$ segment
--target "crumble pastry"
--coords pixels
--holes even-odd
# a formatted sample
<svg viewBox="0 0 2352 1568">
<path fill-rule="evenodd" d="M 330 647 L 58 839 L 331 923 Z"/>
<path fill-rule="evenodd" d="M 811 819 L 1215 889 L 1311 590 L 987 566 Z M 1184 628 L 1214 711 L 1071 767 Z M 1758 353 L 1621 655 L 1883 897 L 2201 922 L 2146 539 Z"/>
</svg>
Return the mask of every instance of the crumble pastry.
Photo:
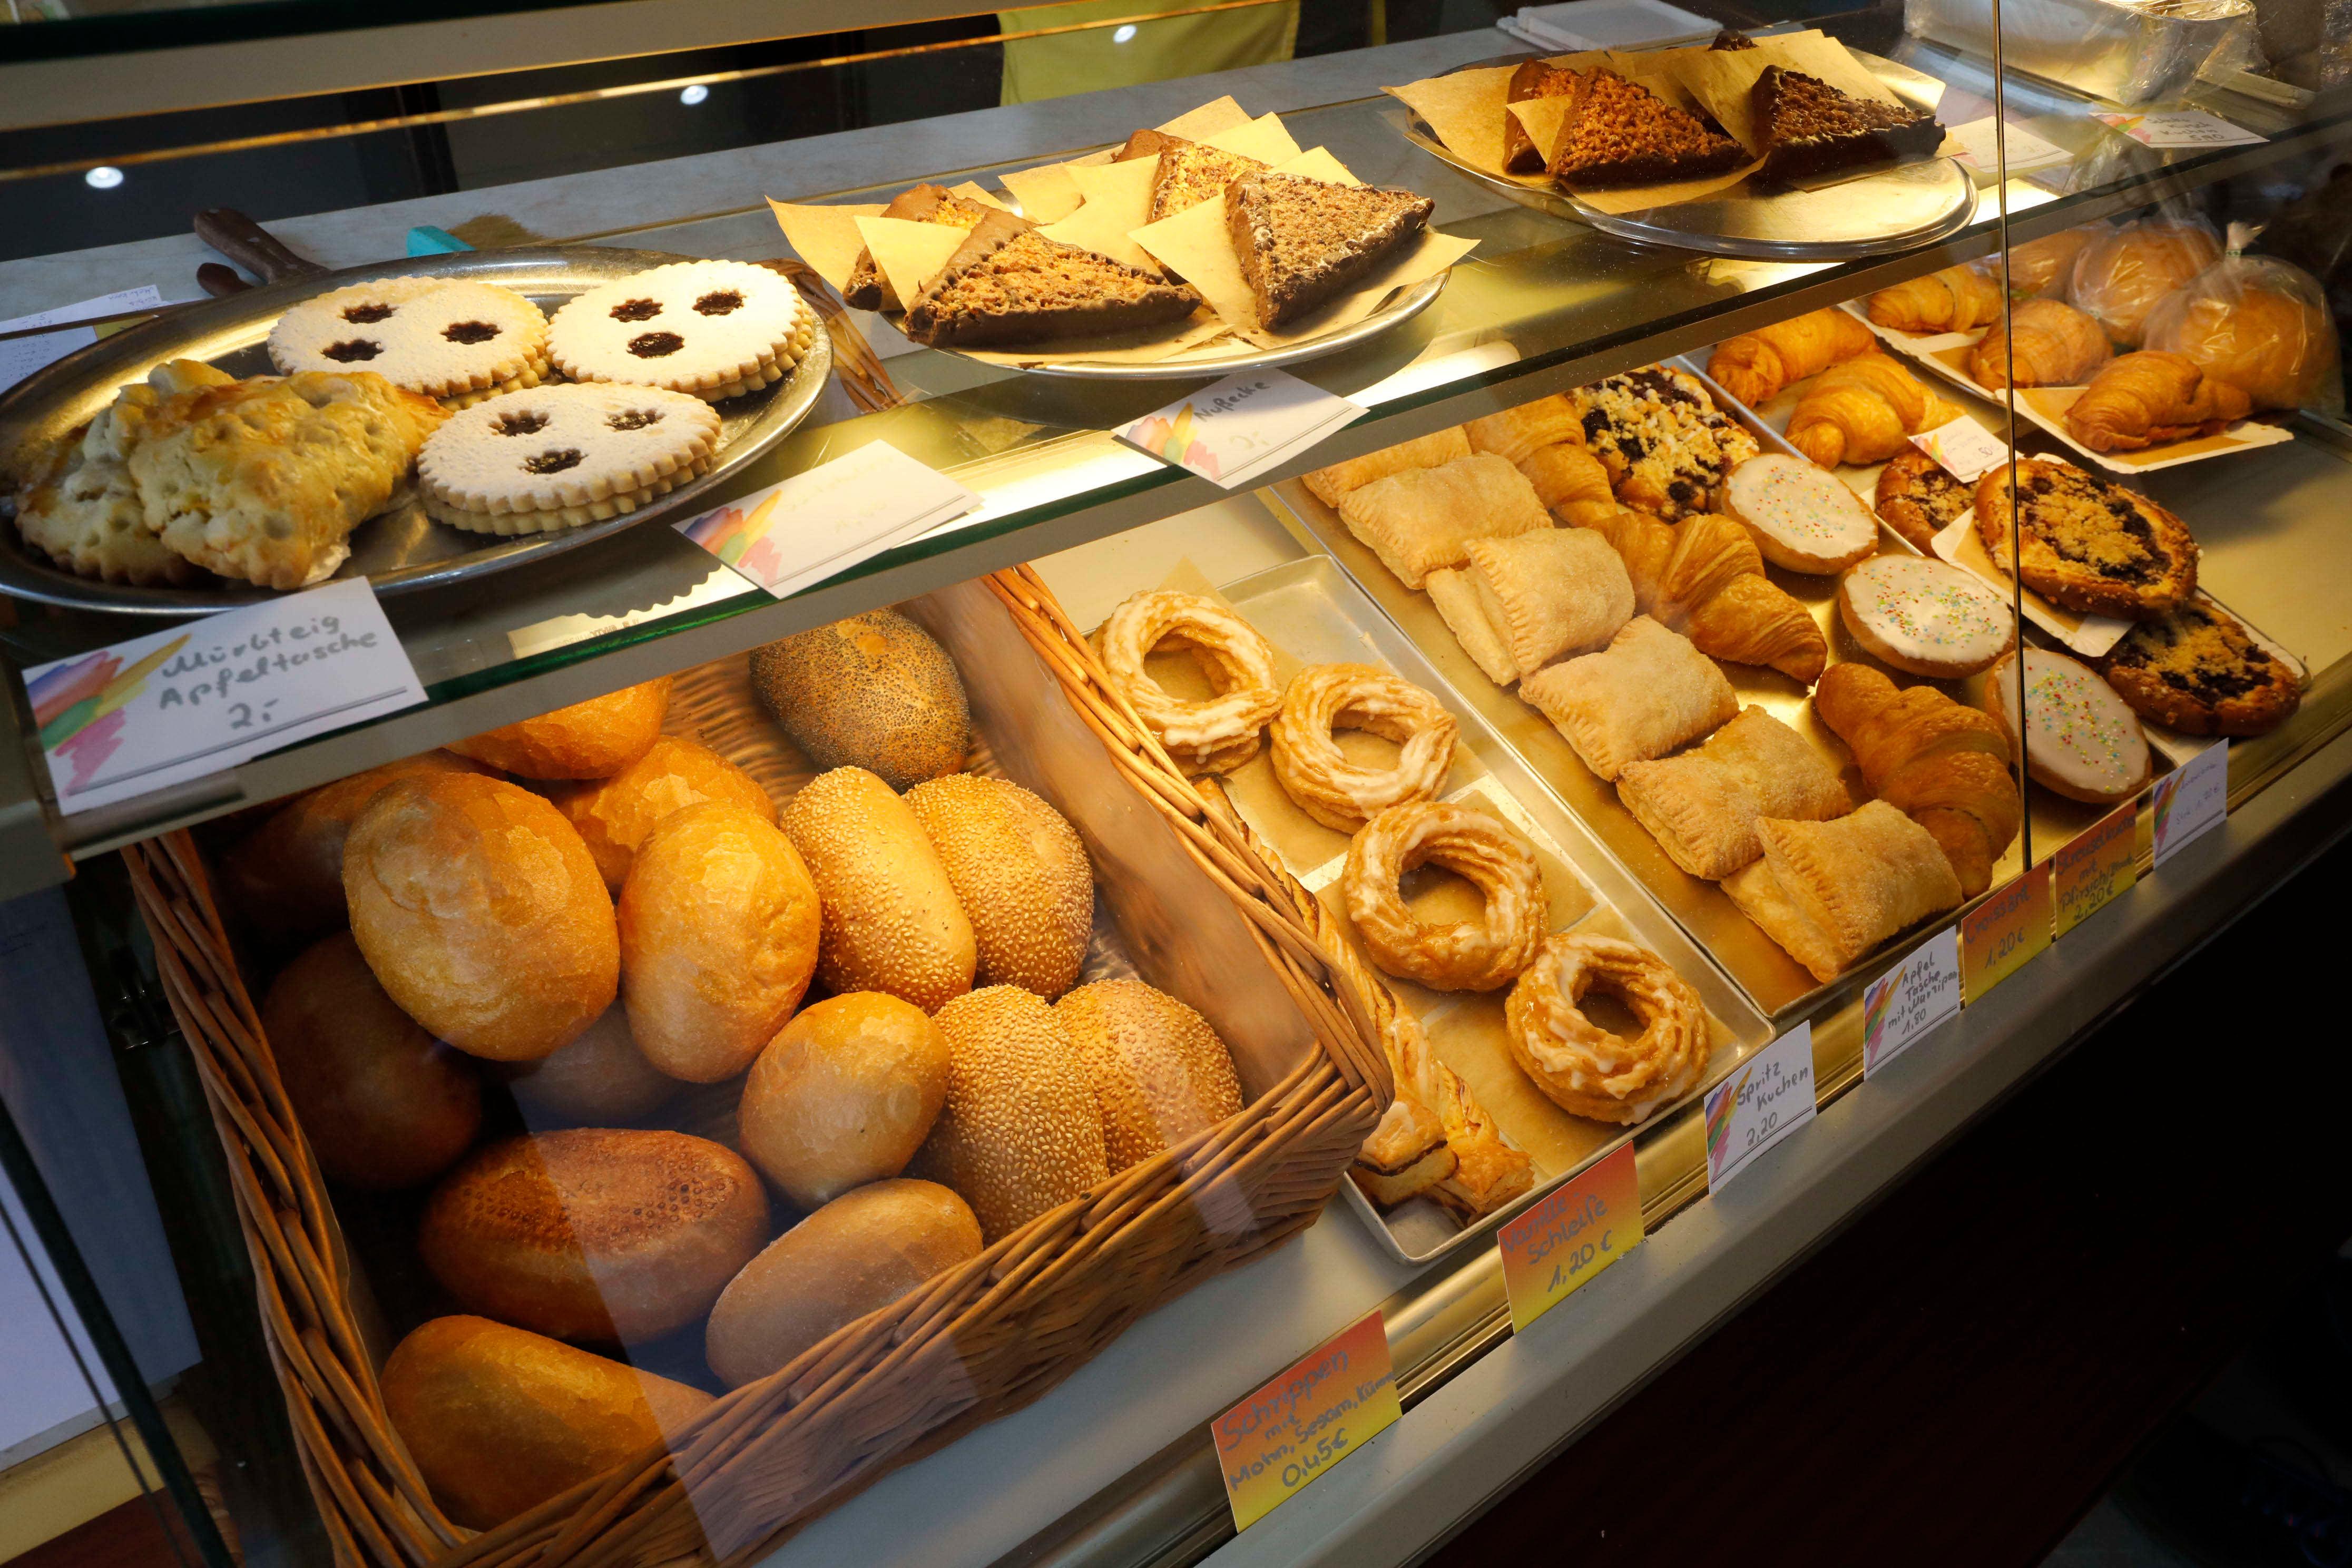
<svg viewBox="0 0 2352 1568">
<path fill-rule="evenodd" d="M 978 226 L 936 276 L 925 284 L 904 318 L 903 329 L 911 340 L 931 346 L 988 347 L 1040 343 L 1084 333 L 1108 333 L 1172 323 L 1189 317 L 1201 304 L 1196 291 L 1078 247 L 1043 237 L 1012 214 L 992 214 Z"/>
<path fill-rule="evenodd" d="M 1578 409 L 1587 447 L 1604 466 L 1620 503 L 1669 521 L 1718 510 L 1721 491 L 1730 469 L 1759 453 L 1756 438 L 1716 406 L 1703 384 L 1688 372 L 1664 366 L 1653 366 L 1601 380 L 1569 394 Z"/>
<path fill-rule="evenodd" d="M 2196 586 L 2199 550 L 2187 527 L 2179 518 L 2152 500 L 2074 467 L 2048 459 L 2021 458 L 2016 461 L 2018 574 L 2024 584 L 2067 609 L 2134 619 L 2161 616 L 2187 601 Z M 2010 561 L 2010 472 L 2003 465 L 1980 479 L 1975 495 L 1979 537 L 1997 563 Z"/>
<path fill-rule="evenodd" d="M 1776 65 L 1767 66 L 1750 90 L 1751 115 L 1765 154 L 1757 177 L 1780 182 L 1801 180 L 1863 165 L 1932 154 L 1942 142 L 1943 129 L 1929 111 L 1853 96 L 1817 78 Z"/>
<path fill-rule="evenodd" d="M 1878 515 L 1907 541 L 1924 552 L 1932 552 L 1932 539 L 1974 506 L 1973 488 L 1960 481 L 1935 459 L 1913 447 L 1896 455 L 1882 470 L 1876 485 L 1874 506 Z"/>
<path fill-rule="evenodd" d="M 419 458 L 419 479 L 428 512 L 437 520 L 473 531 L 511 534 L 550 531 L 630 512 L 708 469 L 720 432 L 720 419 L 708 402 L 686 394 L 610 383 L 532 388 L 485 402 L 456 415 L 426 439 Z"/>
<path fill-rule="evenodd" d="M 1233 182 L 1244 175 L 1266 169 L 1268 165 L 1250 158 L 1185 139 L 1164 136 L 1150 192 L 1150 220 L 1154 222 L 1180 213 L 1224 192 Z"/>
<path fill-rule="evenodd" d="M 549 327 L 549 350 L 554 365 L 574 382 L 608 382 L 665 388 L 718 402 L 760 389 L 787 376 L 814 339 L 814 315 L 792 282 L 768 268 L 744 262 L 719 260 L 670 263 L 590 290 L 560 308 Z"/>
<path fill-rule="evenodd" d="M 1731 172 L 1748 157 L 1739 144 L 1706 121 L 1612 70 L 1597 68 L 1579 75 L 1560 147 L 1550 168 L 1555 177 L 1569 187 L 1644 184 L 1687 180 Z"/>
<path fill-rule="evenodd" d="M 1510 113 L 1507 104 L 1549 97 L 1572 96 L 1578 73 L 1535 58 L 1517 67 L 1507 86 L 1504 131 L 1506 146 L 1505 165 L 1507 172 L 1521 174 L 1538 174 L 1545 166 L 1543 150 L 1536 148 L 1517 117 Z"/>
<path fill-rule="evenodd" d="M 536 384 L 548 374 L 549 322 L 535 303 L 509 289 L 467 279 L 414 276 L 374 280 L 336 289 L 293 305 L 278 320 L 267 341 L 271 362 L 282 373 L 374 373 L 399 388 L 453 402 Z"/>
<path fill-rule="evenodd" d="M 880 216 L 970 229 L 998 208 L 961 195 L 937 184 L 924 183 L 900 194 L 886 206 Z M 876 264 L 869 249 L 860 249 L 843 293 L 845 303 L 856 308 L 876 310 L 898 310 L 905 308 L 887 277 Z"/>
<path fill-rule="evenodd" d="M 2238 622 L 2209 599 L 2200 596 L 2161 616 L 2140 622 L 2105 658 L 2102 674 L 2140 716 L 2185 734 L 2244 736 L 2263 733 L 2284 722 L 2299 706 L 2302 687 L 2291 667 L 2255 641 Z"/>
<path fill-rule="evenodd" d="M 1245 174 L 1226 188 L 1226 222 L 1242 275 L 1254 294 L 1261 325 L 1270 331 L 1289 324 L 1366 277 L 1423 230 L 1435 203 L 1408 190 L 1344 185 L 1267 171 Z"/>
</svg>

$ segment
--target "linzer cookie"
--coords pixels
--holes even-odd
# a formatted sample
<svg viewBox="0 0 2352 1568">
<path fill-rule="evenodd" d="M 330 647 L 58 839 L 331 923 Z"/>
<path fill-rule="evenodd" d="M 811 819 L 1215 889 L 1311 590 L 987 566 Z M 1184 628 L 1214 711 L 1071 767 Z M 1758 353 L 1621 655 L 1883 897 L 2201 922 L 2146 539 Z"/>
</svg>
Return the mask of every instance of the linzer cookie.
<svg viewBox="0 0 2352 1568">
<path fill-rule="evenodd" d="M 281 374 L 373 372 L 397 386 L 460 406 L 503 392 L 536 386 L 548 374 L 549 322 L 533 301 L 508 289 L 471 280 L 417 276 L 380 279 L 336 289 L 289 307 L 272 330 L 267 344 L 273 363 Z"/>
<path fill-rule="evenodd" d="M 571 380 L 646 385 L 690 394 L 713 403 L 757 390 L 787 376 L 814 339 L 814 317 L 791 282 L 767 268 L 734 261 L 693 261 L 662 266 L 584 293 L 560 309 L 549 327 L 549 352 L 556 367 Z"/>
<path fill-rule="evenodd" d="M 456 414 L 426 441 L 417 465 L 426 511 L 437 521 L 471 531 L 504 534 L 551 531 L 631 512 L 709 469 L 721 426 L 717 413 L 701 398 L 665 389 L 592 384 L 540 387 L 493 398 Z"/>
</svg>

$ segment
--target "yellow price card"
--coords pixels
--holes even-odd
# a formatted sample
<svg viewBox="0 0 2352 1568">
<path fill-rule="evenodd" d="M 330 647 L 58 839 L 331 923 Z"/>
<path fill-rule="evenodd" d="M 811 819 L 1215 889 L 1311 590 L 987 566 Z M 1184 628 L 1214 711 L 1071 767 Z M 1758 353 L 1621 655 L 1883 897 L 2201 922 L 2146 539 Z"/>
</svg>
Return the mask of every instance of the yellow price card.
<svg viewBox="0 0 2352 1568">
<path fill-rule="evenodd" d="M 2134 886 L 2137 879 L 2137 800 L 2125 802 L 2054 853 L 2051 860 L 2054 904 L 2054 935 L 2061 938 L 2096 910 Z"/>
<path fill-rule="evenodd" d="M 1497 1238 L 1515 1334 L 1525 1331 L 1534 1321 L 1642 1242 L 1644 1234 L 1633 1145 L 1628 1142 L 1499 1228 Z"/>
<path fill-rule="evenodd" d="M 1377 1309 L 1276 1376 L 1215 1420 L 1211 1428 L 1237 1529 L 1246 1529 L 1399 1418 L 1402 1413 L 1382 1315 Z"/>
<path fill-rule="evenodd" d="M 1959 925 L 1963 1000 L 1971 1005 L 2051 944 L 2053 923 L 2051 869 L 2047 860 L 1999 889 L 1962 919 Z"/>
</svg>

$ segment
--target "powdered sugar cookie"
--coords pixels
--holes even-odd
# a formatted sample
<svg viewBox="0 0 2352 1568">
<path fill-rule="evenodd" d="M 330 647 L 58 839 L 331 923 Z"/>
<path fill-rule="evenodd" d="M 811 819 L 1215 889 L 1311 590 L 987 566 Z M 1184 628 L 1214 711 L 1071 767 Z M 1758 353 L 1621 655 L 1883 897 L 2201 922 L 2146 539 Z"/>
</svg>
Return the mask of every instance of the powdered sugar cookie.
<svg viewBox="0 0 2352 1568">
<path fill-rule="evenodd" d="M 1878 520 L 1860 498 L 1832 473 L 1807 459 L 1784 454 L 1762 454 L 1745 460 L 1731 470 L 1726 484 L 1726 506 L 1732 516 L 1747 527 L 1765 560 L 1792 571 L 1821 574 L 1837 572 L 1874 553 L 1878 540 Z"/>
<path fill-rule="evenodd" d="M 425 443 L 417 466 L 427 512 L 441 521 L 477 531 L 512 533 L 554 530 L 630 512 L 709 468 L 719 432 L 719 419 L 709 405 L 694 396 L 656 388 L 606 384 L 571 384 L 528 389 L 495 397 L 454 414 Z"/>
<path fill-rule="evenodd" d="M 695 261 L 662 266 L 584 293 L 561 308 L 550 326 L 550 352 L 554 365 L 573 381 L 622 383 L 660 387 L 718 401 L 758 389 L 787 375 L 812 342 L 814 319 L 794 287 L 781 275 L 762 267 L 734 261 Z"/>
<path fill-rule="evenodd" d="M 2013 645 L 2015 635 L 2011 605 L 1999 592 L 1961 569 L 1932 559 L 1889 556 L 1866 561 L 1846 572 L 1839 585 L 1838 607 L 1844 625 L 1865 651 L 1898 670 L 1932 679 L 1958 679 L 1984 669 Z"/>
<path fill-rule="evenodd" d="M 404 389 L 457 402 L 504 387 L 533 386 L 547 374 L 548 321 L 532 301 L 509 289 L 466 279 L 405 276 L 341 288 L 289 307 L 272 330 L 267 348 L 280 373 L 372 371 Z"/>
<path fill-rule="evenodd" d="M 2068 798 L 2093 804 L 2110 804 L 2135 795 L 2149 779 L 2153 765 L 2145 735 L 2132 709 L 2099 674 L 2073 659 L 2038 647 L 2024 652 L 2024 700 L 2030 721 L 2026 746 L 2028 773 L 2034 781 Z M 2014 744 L 2018 731 L 2014 715 L 2018 678 L 2014 657 L 2000 658 L 1987 674 L 1983 709 L 2002 724 Z"/>
</svg>

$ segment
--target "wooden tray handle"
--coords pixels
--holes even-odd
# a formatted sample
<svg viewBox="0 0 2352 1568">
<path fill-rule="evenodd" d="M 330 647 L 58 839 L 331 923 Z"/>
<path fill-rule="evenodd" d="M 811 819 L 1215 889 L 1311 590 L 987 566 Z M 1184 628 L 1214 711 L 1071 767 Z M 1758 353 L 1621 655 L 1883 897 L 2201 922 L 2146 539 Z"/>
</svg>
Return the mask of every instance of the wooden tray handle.
<svg viewBox="0 0 2352 1568">
<path fill-rule="evenodd" d="M 294 253 L 247 216 L 235 209 L 216 208 L 198 212 L 192 222 L 195 235 L 207 245 L 268 283 L 324 273 L 328 269 Z"/>
</svg>

